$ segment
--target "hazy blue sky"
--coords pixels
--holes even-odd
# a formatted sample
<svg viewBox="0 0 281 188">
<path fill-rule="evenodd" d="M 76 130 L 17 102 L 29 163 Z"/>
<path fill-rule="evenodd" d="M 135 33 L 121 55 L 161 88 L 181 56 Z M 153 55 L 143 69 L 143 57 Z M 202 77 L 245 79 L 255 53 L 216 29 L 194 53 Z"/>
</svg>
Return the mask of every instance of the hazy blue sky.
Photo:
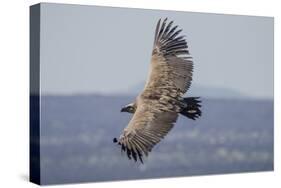
<svg viewBox="0 0 281 188">
<path fill-rule="evenodd" d="M 265 17 L 241 16 L 194 13 L 183 12 L 100 7 L 72 5 L 50 4 L 41 4 L 41 93 L 46 94 L 102 93 L 113 93 L 125 91 L 146 79 L 150 60 L 155 27 L 158 19 L 167 17 L 172 20 L 183 29 L 182 34 L 186 34 L 191 54 L 194 59 L 194 71 L 193 84 L 209 87 L 232 89 L 242 93 L 256 97 L 273 97 L 273 18 Z"/>
</svg>

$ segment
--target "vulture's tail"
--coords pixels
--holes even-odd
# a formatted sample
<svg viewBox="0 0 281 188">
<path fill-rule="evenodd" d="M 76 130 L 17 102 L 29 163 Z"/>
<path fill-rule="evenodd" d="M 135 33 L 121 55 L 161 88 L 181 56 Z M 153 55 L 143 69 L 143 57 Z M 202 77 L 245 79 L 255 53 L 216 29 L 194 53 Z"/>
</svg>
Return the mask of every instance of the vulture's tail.
<svg viewBox="0 0 281 188">
<path fill-rule="evenodd" d="M 195 120 L 195 119 L 200 117 L 202 113 L 200 109 L 201 105 L 200 106 L 201 100 L 200 102 L 199 97 L 186 97 L 188 98 L 184 98 L 183 100 L 186 105 L 182 110 L 180 113 L 185 116 L 191 119 Z"/>
</svg>

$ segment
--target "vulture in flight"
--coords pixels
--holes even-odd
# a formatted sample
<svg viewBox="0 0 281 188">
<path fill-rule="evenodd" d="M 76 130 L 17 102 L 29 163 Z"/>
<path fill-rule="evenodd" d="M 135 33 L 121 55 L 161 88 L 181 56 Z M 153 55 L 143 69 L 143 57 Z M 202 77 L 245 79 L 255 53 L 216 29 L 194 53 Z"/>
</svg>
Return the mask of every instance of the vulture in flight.
<svg viewBox="0 0 281 188">
<path fill-rule="evenodd" d="M 114 142 L 121 146 L 121 151 L 126 152 L 128 158 L 143 163 L 143 156 L 147 157 L 152 148 L 164 138 L 173 127 L 177 119 L 179 114 L 194 120 L 201 116 L 200 103 L 199 97 L 183 97 L 191 85 L 193 68 L 193 62 L 188 50 L 187 43 L 184 36 L 180 34 L 182 30 L 173 25 L 173 21 L 168 23 L 167 18 L 162 21 L 159 18 L 156 28 L 152 54 L 148 77 L 143 90 L 136 98 L 134 102 L 121 109 L 121 112 L 126 112 L 133 113 L 133 115 L 127 126 L 119 138 L 114 138 L 113 141 Z"/>
</svg>

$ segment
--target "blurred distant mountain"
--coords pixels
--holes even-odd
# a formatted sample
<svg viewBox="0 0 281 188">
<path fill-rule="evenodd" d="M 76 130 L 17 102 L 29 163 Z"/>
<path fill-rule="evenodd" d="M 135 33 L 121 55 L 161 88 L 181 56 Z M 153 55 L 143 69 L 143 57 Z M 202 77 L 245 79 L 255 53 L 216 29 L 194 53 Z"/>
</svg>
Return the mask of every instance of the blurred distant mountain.
<svg viewBox="0 0 281 188">
<path fill-rule="evenodd" d="M 201 96 L 207 98 L 243 98 L 250 98 L 250 96 L 248 96 L 239 92 L 239 91 L 234 90 L 225 88 L 210 88 L 202 86 L 194 85 L 196 86 L 191 86 L 189 94 L 192 95 L 197 96 Z"/>
<path fill-rule="evenodd" d="M 225 88 L 221 88 L 209 87 L 198 85 L 191 85 L 191 86 L 188 92 L 188 95 L 193 96 L 199 96 L 205 98 L 217 98 L 236 99 L 241 99 L 245 98 L 247 99 L 252 97 L 247 95 L 241 93 L 241 92 L 231 89 Z M 128 88 L 124 93 L 124 94 L 135 95 L 136 95 L 142 91 L 144 87 L 145 83 L 146 82 L 142 82 L 140 83 Z M 120 92 L 120 94 L 123 94 L 123 93 Z"/>
</svg>

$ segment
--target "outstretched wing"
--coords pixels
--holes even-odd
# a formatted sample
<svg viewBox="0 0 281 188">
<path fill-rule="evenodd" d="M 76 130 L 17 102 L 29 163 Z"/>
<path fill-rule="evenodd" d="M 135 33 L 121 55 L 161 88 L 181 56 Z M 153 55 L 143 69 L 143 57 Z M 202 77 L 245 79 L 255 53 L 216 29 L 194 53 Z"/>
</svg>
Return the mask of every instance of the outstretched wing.
<svg viewBox="0 0 281 188">
<path fill-rule="evenodd" d="M 154 101 L 146 101 L 141 104 L 139 104 L 137 109 L 128 125 L 124 130 L 122 134 L 118 140 L 118 144 L 121 145 L 121 149 L 126 152 L 129 159 L 133 158 L 136 162 L 138 159 L 142 162 L 143 155 L 149 156 L 147 155 L 151 150 L 172 128 L 177 119 L 178 115 L 176 112 L 170 111 L 163 111 L 155 108 L 153 103 Z M 164 104 L 163 106 L 159 108 L 164 108 Z"/>
<path fill-rule="evenodd" d="M 167 17 L 162 23 L 160 18 L 157 24 L 151 61 L 149 75 L 144 89 L 150 90 L 154 90 L 164 88 L 169 91 L 170 95 L 175 96 L 181 96 L 187 91 L 191 84 L 192 78 L 193 64 L 192 59 L 189 53 L 187 43 L 183 36 L 179 35 L 182 30 L 178 29 L 178 26 L 173 26 L 173 21 L 167 23 Z"/>
</svg>

